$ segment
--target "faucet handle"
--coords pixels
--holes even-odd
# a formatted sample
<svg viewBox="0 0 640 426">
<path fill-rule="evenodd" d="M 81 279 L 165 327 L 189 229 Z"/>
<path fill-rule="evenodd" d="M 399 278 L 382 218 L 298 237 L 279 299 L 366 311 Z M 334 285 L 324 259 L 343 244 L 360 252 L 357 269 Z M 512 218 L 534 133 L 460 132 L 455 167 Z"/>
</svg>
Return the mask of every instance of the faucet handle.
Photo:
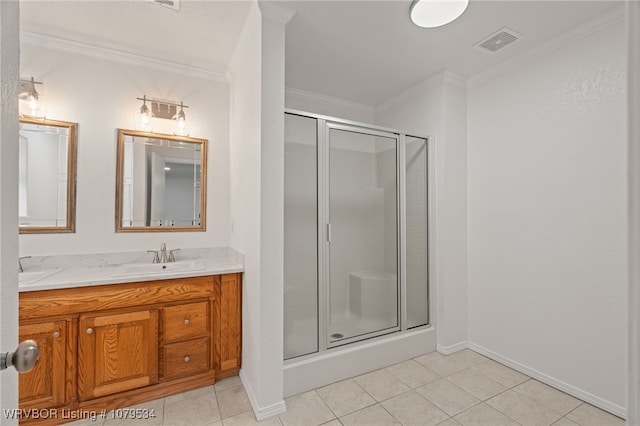
<svg viewBox="0 0 640 426">
<path fill-rule="evenodd" d="M 176 261 L 175 257 L 174 252 L 181 250 L 179 249 L 173 249 L 169 251 L 168 263 L 169 262 L 174 262 Z"/>
<path fill-rule="evenodd" d="M 146 251 L 154 254 L 154 257 L 152 263 L 159 263 L 160 261 L 158 253 L 158 251 L 152 250 L 148 250 Z"/>
<path fill-rule="evenodd" d="M 18 258 L 18 272 L 24 272 L 23 265 L 22 267 L 21 260 L 24 259 L 31 258 L 31 256 L 23 256 Z"/>
</svg>

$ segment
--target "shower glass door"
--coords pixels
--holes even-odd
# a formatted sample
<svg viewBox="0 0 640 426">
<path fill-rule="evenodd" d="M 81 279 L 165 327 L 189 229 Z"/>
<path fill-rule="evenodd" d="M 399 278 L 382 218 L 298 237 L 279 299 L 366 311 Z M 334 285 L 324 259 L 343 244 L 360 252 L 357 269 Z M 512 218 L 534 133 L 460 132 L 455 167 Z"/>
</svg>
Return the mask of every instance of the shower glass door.
<svg viewBox="0 0 640 426">
<path fill-rule="evenodd" d="M 399 329 L 398 228 L 398 148 L 398 135 L 334 123 L 327 123 L 325 152 L 328 169 L 324 170 L 327 196 L 326 214 L 326 255 L 325 276 L 329 286 L 327 312 L 329 319 L 327 346 L 332 347 Z"/>
<path fill-rule="evenodd" d="M 293 114 L 286 114 L 285 118 L 284 201 L 284 358 L 289 359 L 317 352 L 319 348 L 318 298 L 317 211 L 317 119 Z"/>
</svg>

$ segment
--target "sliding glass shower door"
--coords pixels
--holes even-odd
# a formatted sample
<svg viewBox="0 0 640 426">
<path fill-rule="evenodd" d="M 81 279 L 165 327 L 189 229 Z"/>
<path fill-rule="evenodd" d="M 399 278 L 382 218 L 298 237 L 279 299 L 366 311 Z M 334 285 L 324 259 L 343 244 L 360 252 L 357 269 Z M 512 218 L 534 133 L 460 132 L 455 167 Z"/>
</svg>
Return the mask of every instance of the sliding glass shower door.
<svg viewBox="0 0 640 426">
<path fill-rule="evenodd" d="M 399 326 L 398 305 L 398 254 L 397 135 L 331 123 L 327 125 L 326 146 L 328 153 L 324 174 L 328 189 L 326 203 L 328 207 L 326 249 L 328 257 L 325 261 L 326 275 L 329 287 L 329 315 L 328 347 L 373 334 L 387 332 Z"/>
</svg>

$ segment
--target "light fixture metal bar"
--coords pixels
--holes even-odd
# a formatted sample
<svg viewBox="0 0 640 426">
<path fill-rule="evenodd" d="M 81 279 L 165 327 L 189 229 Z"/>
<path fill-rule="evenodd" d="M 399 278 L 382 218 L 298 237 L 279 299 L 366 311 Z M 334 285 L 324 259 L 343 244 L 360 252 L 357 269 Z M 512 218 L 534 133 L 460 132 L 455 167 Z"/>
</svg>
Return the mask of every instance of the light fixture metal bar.
<svg viewBox="0 0 640 426">
<path fill-rule="evenodd" d="M 146 101 L 150 102 L 151 106 L 151 110 L 154 117 L 158 118 L 167 119 L 172 119 L 177 113 L 179 108 L 189 108 L 189 106 L 182 103 L 177 103 L 158 99 L 150 98 L 146 96 L 142 98 L 136 98 L 137 100 Z"/>
</svg>

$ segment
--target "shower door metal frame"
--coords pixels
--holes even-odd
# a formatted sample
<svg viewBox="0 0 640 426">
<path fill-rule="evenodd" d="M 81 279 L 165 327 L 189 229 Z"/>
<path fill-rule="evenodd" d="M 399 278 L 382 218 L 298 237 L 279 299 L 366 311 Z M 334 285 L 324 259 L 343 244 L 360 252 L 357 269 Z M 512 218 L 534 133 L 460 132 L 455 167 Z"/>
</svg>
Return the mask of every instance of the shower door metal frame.
<svg viewBox="0 0 640 426">
<path fill-rule="evenodd" d="M 320 289 L 319 306 L 319 345 L 320 350 L 328 349 L 403 330 L 403 316 L 401 308 L 403 304 L 401 298 L 405 293 L 402 248 L 404 240 L 401 236 L 401 217 L 402 211 L 400 166 L 402 146 L 401 139 L 402 135 L 396 132 L 332 119 L 318 118 L 318 203 L 321 213 L 318 218 L 319 285 Z M 330 247 L 331 241 L 330 200 L 330 130 L 336 130 L 392 139 L 395 144 L 396 174 L 396 298 L 396 322 L 395 326 L 369 332 L 331 342 L 330 336 L 331 304 L 331 270 Z"/>
<path fill-rule="evenodd" d="M 316 119 L 317 131 L 316 147 L 317 151 L 317 246 L 318 326 L 318 351 L 285 360 L 285 365 L 311 358 L 330 349 L 341 347 L 348 344 L 361 342 L 392 333 L 426 329 L 434 326 L 433 315 L 435 304 L 433 284 L 435 275 L 432 247 L 435 243 L 435 234 L 432 234 L 432 218 L 435 214 L 434 197 L 435 182 L 433 138 L 400 132 L 394 129 L 298 110 L 286 108 L 284 113 Z M 330 282 L 329 245 L 327 239 L 329 216 L 329 128 L 368 134 L 377 133 L 384 137 L 396 138 L 397 220 L 397 238 L 398 286 L 397 309 L 399 324 L 395 327 L 342 340 L 333 344 L 329 344 L 330 294 Z M 407 328 L 406 275 L 406 140 L 407 136 L 425 140 L 428 154 L 427 165 L 427 256 L 426 263 L 427 271 L 427 298 L 428 320 L 426 324 Z"/>
</svg>

